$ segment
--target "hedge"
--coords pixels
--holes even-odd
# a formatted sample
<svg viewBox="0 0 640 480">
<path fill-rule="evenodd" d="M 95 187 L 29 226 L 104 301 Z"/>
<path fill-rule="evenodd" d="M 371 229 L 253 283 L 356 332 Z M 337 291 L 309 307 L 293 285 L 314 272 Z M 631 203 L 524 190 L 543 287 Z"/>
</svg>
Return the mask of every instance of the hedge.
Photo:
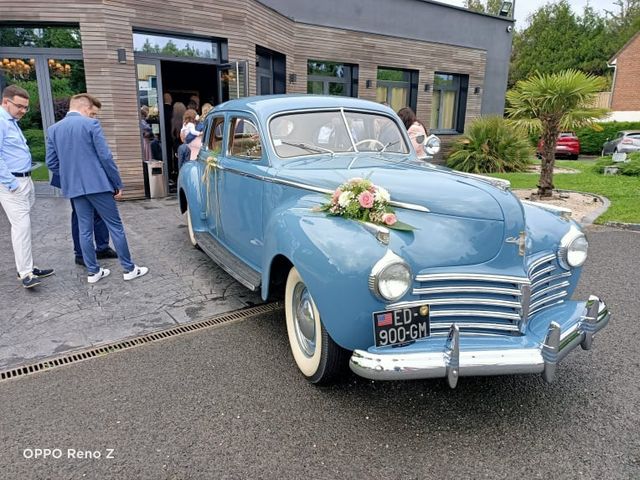
<svg viewBox="0 0 640 480">
<path fill-rule="evenodd" d="M 580 153 L 585 154 L 600 155 L 603 145 L 608 140 L 612 140 L 617 132 L 623 130 L 640 130 L 640 122 L 605 122 L 596 124 L 602 127 L 602 131 L 595 131 L 592 127 L 587 127 L 576 130 L 576 133 L 580 141 L 581 149 Z"/>
</svg>

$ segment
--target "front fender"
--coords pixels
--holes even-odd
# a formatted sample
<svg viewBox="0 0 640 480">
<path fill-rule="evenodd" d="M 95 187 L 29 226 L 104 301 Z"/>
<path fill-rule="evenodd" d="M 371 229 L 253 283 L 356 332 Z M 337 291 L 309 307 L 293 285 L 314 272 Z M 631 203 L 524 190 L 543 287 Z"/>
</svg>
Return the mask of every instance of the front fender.
<svg viewBox="0 0 640 480">
<path fill-rule="evenodd" d="M 269 276 L 272 259 L 281 254 L 289 259 L 299 272 L 314 300 L 326 329 L 336 343 L 345 349 L 368 348 L 373 342 L 373 329 L 370 312 L 384 310 L 384 304 L 373 295 L 368 287 L 368 276 L 374 264 L 385 254 L 387 247 L 379 242 L 357 222 L 314 212 L 310 208 L 302 207 L 289 208 L 283 207 L 271 215 L 265 229 L 265 250 L 267 259 L 263 269 L 264 275 Z M 263 297 L 266 297 L 269 279 L 263 277 Z"/>
</svg>

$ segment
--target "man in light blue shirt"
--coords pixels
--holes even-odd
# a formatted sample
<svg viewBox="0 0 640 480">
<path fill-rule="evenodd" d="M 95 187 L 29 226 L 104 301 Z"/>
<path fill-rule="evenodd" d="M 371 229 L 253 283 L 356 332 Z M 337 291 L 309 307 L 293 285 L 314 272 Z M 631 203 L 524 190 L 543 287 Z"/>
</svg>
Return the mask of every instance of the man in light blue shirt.
<svg viewBox="0 0 640 480">
<path fill-rule="evenodd" d="M 24 136 L 17 123 L 26 113 L 29 109 L 29 95 L 27 91 L 15 85 L 10 85 L 3 90 L 0 111 L 0 202 L 11 225 L 11 237 L 17 271 L 22 284 L 26 288 L 31 288 L 39 284 L 42 278 L 54 273 L 53 269 L 39 269 L 33 265 L 31 242 L 31 232 L 30 211 L 35 201 L 35 194 L 34 187 L 31 177 L 31 155 Z"/>
</svg>

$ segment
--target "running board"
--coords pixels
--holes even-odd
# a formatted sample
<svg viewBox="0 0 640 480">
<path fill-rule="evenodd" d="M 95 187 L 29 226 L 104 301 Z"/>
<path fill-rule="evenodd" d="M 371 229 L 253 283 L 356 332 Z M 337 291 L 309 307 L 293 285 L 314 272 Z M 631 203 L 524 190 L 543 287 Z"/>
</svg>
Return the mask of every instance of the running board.
<svg viewBox="0 0 640 480">
<path fill-rule="evenodd" d="M 208 233 L 194 232 L 195 237 L 198 245 L 211 259 L 230 275 L 246 287 L 253 291 L 259 291 L 261 284 L 261 273 L 243 263 L 225 247 L 216 240 Z"/>
</svg>

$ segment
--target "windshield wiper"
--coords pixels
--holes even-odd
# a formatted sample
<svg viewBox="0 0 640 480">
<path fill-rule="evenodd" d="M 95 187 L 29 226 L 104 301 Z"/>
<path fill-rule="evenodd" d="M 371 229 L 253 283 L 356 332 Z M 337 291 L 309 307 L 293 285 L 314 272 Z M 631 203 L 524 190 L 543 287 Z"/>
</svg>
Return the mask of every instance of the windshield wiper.
<svg viewBox="0 0 640 480">
<path fill-rule="evenodd" d="M 391 141 L 385 144 L 383 149 L 382 149 L 377 152 L 381 153 L 385 151 L 389 147 L 395 145 L 399 143 L 399 140 L 395 141 Z"/>
<path fill-rule="evenodd" d="M 336 153 L 332 151 L 332 150 L 302 142 L 298 142 L 298 143 L 281 140 L 282 144 L 304 149 L 311 152 L 320 153 L 326 152 L 331 154 L 332 156 Z"/>
</svg>

